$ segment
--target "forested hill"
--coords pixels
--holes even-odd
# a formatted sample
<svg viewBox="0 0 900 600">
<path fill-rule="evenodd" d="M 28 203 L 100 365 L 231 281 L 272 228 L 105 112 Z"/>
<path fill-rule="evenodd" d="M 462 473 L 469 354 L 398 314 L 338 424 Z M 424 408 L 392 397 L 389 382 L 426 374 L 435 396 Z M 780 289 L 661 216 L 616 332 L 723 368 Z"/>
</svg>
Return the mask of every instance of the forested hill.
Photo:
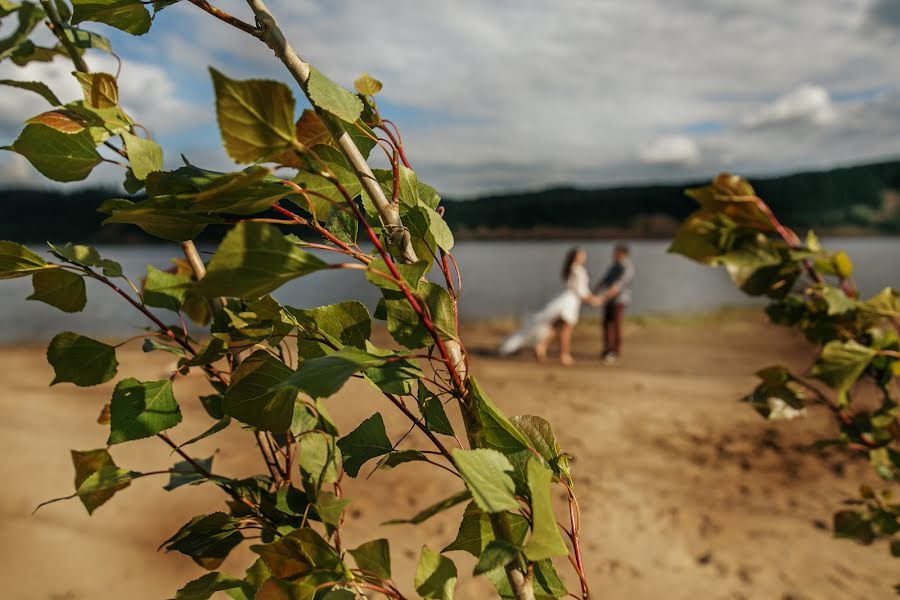
<svg viewBox="0 0 900 600">
<path fill-rule="evenodd" d="M 528 232 L 550 235 L 577 231 L 639 236 L 669 235 L 680 220 L 696 208 L 695 202 L 684 195 L 684 189 L 709 183 L 705 181 L 663 185 L 641 185 L 588 189 L 561 187 L 533 192 L 503 194 L 463 201 L 447 201 L 447 219 L 455 230 L 484 234 L 488 232 L 516 235 Z M 900 233 L 900 160 L 815 172 L 808 172 L 776 177 L 749 178 L 758 195 L 767 201 L 782 221 L 790 225 L 859 233 Z"/>
<path fill-rule="evenodd" d="M 445 199 L 446 219 L 460 236 L 506 237 L 563 237 L 596 236 L 634 237 L 671 235 L 678 221 L 694 209 L 694 202 L 684 195 L 683 189 L 706 182 L 585 189 L 560 187 L 541 191 L 503 194 L 466 200 Z M 750 178 L 759 195 L 766 199 L 786 224 L 844 233 L 900 234 L 900 160 L 778 177 Z M 92 243 L 113 243 L 154 241 L 134 227 L 125 225 L 101 226 L 102 216 L 95 211 L 102 201 L 122 194 L 108 189 L 87 189 L 71 193 L 28 189 L 7 189 L 0 192 L 0 238 L 24 242 L 60 242 L 73 240 Z M 211 227 L 208 235 L 214 238 L 216 233 Z"/>
</svg>

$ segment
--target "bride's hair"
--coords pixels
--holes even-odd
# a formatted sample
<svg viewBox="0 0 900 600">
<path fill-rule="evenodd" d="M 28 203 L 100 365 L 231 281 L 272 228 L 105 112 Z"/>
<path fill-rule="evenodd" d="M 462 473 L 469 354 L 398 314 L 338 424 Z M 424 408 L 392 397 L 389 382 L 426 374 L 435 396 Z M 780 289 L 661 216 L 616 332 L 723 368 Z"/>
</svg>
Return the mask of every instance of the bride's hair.
<svg viewBox="0 0 900 600">
<path fill-rule="evenodd" d="M 562 271 L 562 278 L 564 281 L 568 280 L 573 268 L 576 257 L 581 250 L 581 248 L 577 246 L 573 246 L 568 251 L 565 258 Z"/>
</svg>

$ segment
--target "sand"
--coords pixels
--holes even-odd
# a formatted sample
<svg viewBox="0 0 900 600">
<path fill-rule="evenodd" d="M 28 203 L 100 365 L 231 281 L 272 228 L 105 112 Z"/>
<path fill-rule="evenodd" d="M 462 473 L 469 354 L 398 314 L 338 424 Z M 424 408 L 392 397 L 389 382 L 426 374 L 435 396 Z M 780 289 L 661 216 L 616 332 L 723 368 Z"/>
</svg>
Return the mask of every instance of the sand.
<svg viewBox="0 0 900 600">
<path fill-rule="evenodd" d="M 865 547 L 831 537 L 831 514 L 864 482 L 877 485 L 865 462 L 806 450 L 810 441 L 834 432 L 828 417 L 814 409 L 806 419 L 789 423 L 766 422 L 736 399 L 753 385 L 753 370 L 781 361 L 802 370 L 810 354 L 803 340 L 751 313 L 731 312 L 716 316 L 630 320 L 624 355 L 612 368 L 599 364 L 597 330 L 588 323 L 576 330 L 576 365 L 567 369 L 553 363 L 538 365 L 526 356 L 502 360 L 488 354 L 509 327 L 484 325 L 465 327 L 464 336 L 473 352 L 472 370 L 507 414 L 538 414 L 550 419 L 564 448 L 574 455 L 573 469 L 583 513 L 582 541 L 588 575 L 595 599 L 874 599 L 895 597 L 891 589 L 900 574 L 885 545 Z M 0 464 L 0 571 L 5 599 L 30 600 L 163 599 L 203 571 L 182 555 L 157 552 L 156 547 L 193 515 L 221 509 L 223 495 L 208 485 L 165 492 L 165 476 L 139 480 L 89 517 L 76 499 L 31 512 L 41 500 L 71 493 L 72 468 L 67 450 L 103 447 L 107 431 L 94 420 L 110 394 L 111 384 L 85 390 L 66 384 L 47 388 L 52 373 L 39 346 L 1 347 Z M 412 575 L 422 543 L 438 549 L 454 538 L 462 506 L 419 526 L 381 526 L 380 521 L 410 515 L 459 489 L 454 478 L 426 465 L 410 464 L 344 485 L 353 501 L 343 535 L 346 548 L 381 535 L 391 538 L 395 577 L 410 597 Z M 344 428 L 380 410 L 392 436 L 405 432 L 404 417 L 364 384 L 354 382 L 328 401 L 333 418 Z M 223 434 L 193 447 L 195 457 L 216 453 L 215 471 L 235 475 L 255 473 L 257 456 L 246 433 L 234 425 Z M 152 439 L 112 448 L 119 466 L 136 470 L 164 469 L 175 461 L 161 441 Z M 206 389 L 202 379 L 190 376 L 175 382 L 186 420 L 171 435 L 180 442 L 204 430 L 211 422 L 193 398 Z M 126 346 L 120 352 L 120 373 L 151 380 L 165 376 L 171 357 Z M 472 558 L 452 552 L 461 575 L 456 598 L 491 598 L 489 583 L 471 577 Z M 252 556 L 242 549 L 226 560 L 221 569 L 240 575 Z M 571 581 L 571 570 L 564 561 L 558 568 Z M 408 441 L 424 444 L 415 434 Z"/>
</svg>

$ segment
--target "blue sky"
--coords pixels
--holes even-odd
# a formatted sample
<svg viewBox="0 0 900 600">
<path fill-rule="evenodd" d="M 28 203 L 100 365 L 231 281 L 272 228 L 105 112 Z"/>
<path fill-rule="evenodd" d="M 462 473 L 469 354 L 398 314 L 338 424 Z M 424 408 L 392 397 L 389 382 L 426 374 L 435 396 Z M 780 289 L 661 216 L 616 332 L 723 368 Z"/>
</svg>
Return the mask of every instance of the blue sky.
<svg viewBox="0 0 900 600">
<path fill-rule="evenodd" d="M 412 163 L 422 178 L 452 196 L 564 184 L 587 185 L 709 177 L 722 169 L 757 175 L 900 156 L 900 2 L 893 0 L 513 0 L 439 2 L 428 0 L 311 1 L 270 0 L 269 4 L 300 53 L 334 79 L 348 86 L 364 70 L 385 82 L 381 111 L 400 125 Z M 195 164 L 217 169 L 234 169 L 220 149 L 207 64 L 233 77 L 290 79 L 265 46 L 183 2 L 163 10 L 149 33 L 136 38 L 94 23 L 85 26 L 110 37 L 123 62 L 120 84 L 123 105 L 165 146 L 167 166 L 176 166 L 182 152 Z M 22 121 L 42 109 L 26 92 L 0 89 L 0 143 L 13 140 Z M 0 78 L 40 78 L 51 83 L 62 98 L 75 98 L 79 92 L 64 60 L 30 67 L 24 74 L 11 64 L 0 63 Z M 0 155 L 0 184 L 43 183 L 31 167 L 13 154 Z M 106 166 L 91 176 L 85 184 L 116 183 L 122 174 Z M 115 70 L 112 58 L 99 53 L 88 56 L 95 70 Z M 216 4 L 246 19 L 248 11 L 241 1 L 222 0 Z M 305 103 L 298 94 L 298 113 Z"/>
</svg>

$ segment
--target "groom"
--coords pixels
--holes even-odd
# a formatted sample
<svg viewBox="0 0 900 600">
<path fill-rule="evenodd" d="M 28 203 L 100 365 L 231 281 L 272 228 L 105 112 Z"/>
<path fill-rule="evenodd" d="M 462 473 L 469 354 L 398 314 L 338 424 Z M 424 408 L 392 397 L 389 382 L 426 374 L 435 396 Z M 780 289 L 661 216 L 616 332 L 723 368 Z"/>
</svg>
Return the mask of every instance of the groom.
<svg viewBox="0 0 900 600">
<path fill-rule="evenodd" d="M 613 262 L 603 277 L 592 290 L 594 294 L 598 296 L 603 305 L 603 318 L 602 322 L 604 343 L 602 358 L 606 364 L 611 364 L 616 361 L 620 353 L 622 320 L 626 308 L 631 299 L 631 286 L 635 271 L 629 256 L 629 247 L 624 244 L 617 244 L 613 252 Z"/>
</svg>

